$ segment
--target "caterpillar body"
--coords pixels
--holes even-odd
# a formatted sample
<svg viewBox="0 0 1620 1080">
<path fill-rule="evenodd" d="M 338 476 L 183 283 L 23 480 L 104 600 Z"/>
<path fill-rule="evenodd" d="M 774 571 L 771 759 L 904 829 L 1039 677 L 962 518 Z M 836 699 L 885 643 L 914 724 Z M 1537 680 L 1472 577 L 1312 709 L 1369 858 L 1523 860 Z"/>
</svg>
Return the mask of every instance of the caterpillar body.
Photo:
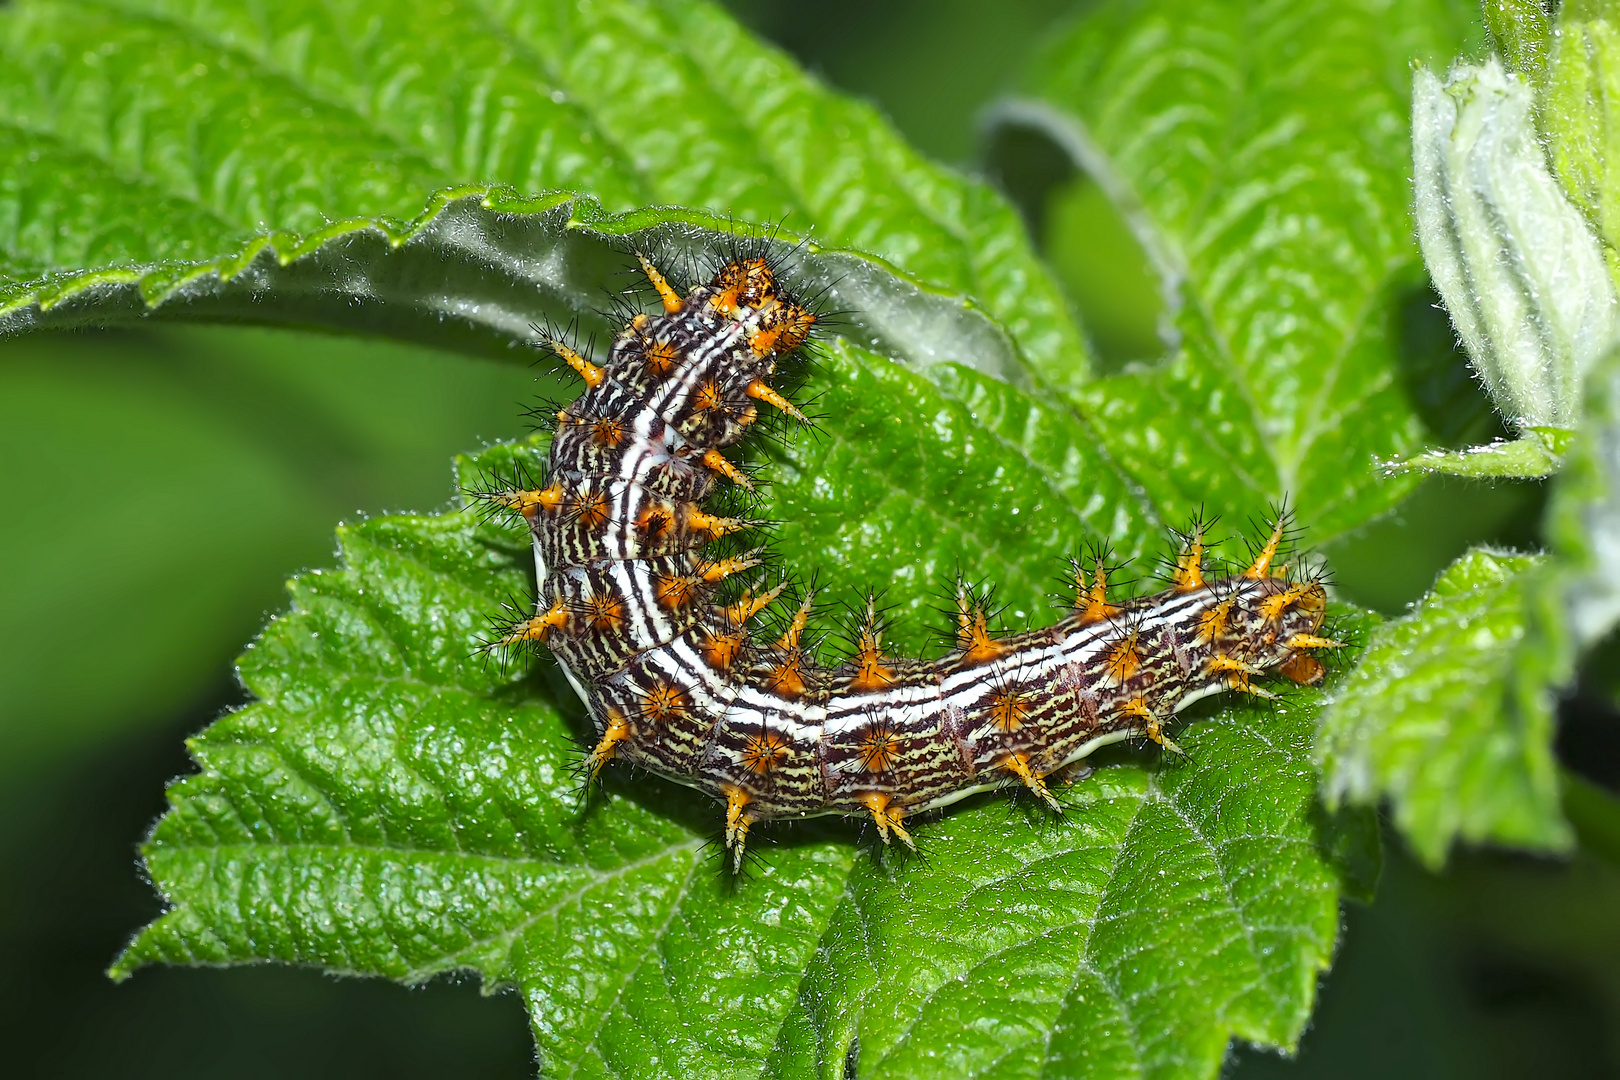
<svg viewBox="0 0 1620 1080">
<path fill-rule="evenodd" d="M 1273 567 L 1285 530 L 1282 515 L 1248 568 L 1232 576 L 1206 578 L 1203 528 L 1184 534 L 1168 590 L 1132 599 L 1110 599 L 1102 559 L 1088 573 L 1077 564 L 1074 610 L 1050 627 L 997 637 L 971 590 L 957 586 L 957 641 L 946 656 L 932 662 L 886 656 L 875 605 L 869 600 L 849 659 L 834 668 L 818 664 L 803 642 L 812 599 L 808 593 L 774 641 L 755 640 L 749 625 L 783 590 L 751 588 L 717 604 L 721 582 L 761 565 L 757 552 L 716 550 L 716 542 L 755 524 L 703 509 L 717 483 L 752 484 L 722 452 L 744 438 L 762 402 L 803 423 L 804 415 L 769 384 L 781 361 L 807 342 L 817 315 L 787 292 L 767 252 L 731 257 L 711 279 L 681 295 L 645 255 L 639 261 L 664 310 L 630 318 L 601 367 L 551 334 L 544 342 L 585 380 L 585 392 L 560 412 L 544 483 L 472 493 L 491 505 L 521 515 L 531 531 L 539 586 L 535 607 L 497 630 L 492 649 L 539 642 L 549 647 L 590 713 L 596 740 L 584 763 L 591 775 L 610 762 L 627 762 L 716 796 L 725 803 L 725 842 L 737 870 L 752 824 L 827 814 L 869 815 L 883 841 L 913 845 L 906 819 L 1005 783 L 1020 784 L 1060 812 L 1047 782 L 1105 745 L 1139 735 L 1179 753 L 1165 726 L 1191 702 L 1226 690 L 1272 697 L 1255 680 L 1275 673 L 1311 685 L 1324 671 L 1310 651 L 1339 646 L 1321 635 L 1326 591 L 1315 577 L 1291 578 Z"/>
</svg>

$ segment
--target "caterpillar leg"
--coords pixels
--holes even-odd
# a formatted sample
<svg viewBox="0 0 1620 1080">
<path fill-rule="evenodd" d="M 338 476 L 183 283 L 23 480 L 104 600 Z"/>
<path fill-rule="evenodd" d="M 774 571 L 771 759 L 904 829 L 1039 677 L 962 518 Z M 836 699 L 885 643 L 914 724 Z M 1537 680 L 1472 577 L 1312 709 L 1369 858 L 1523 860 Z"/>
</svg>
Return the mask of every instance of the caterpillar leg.
<svg viewBox="0 0 1620 1080">
<path fill-rule="evenodd" d="M 1176 754 L 1185 756 L 1185 751 L 1167 735 L 1164 722 L 1146 703 L 1142 698 L 1135 698 L 1123 707 L 1122 712 L 1126 715 L 1142 720 L 1144 724 L 1144 734 L 1152 741 L 1167 750 Z"/>
<path fill-rule="evenodd" d="M 1278 669 L 1280 674 L 1301 685 L 1315 686 L 1322 681 L 1326 670 L 1319 660 L 1303 651 L 1309 649 L 1342 648 L 1345 644 L 1314 634 L 1299 633 L 1292 636 L 1283 644 L 1294 651 Z"/>
<path fill-rule="evenodd" d="M 1211 658 L 1207 666 L 1207 671 L 1212 675 L 1222 675 L 1226 689 L 1273 701 L 1277 695 L 1251 682 L 1251 677 L 1262 674 L 1261 670 L 1235 657 L 1227 655 L 1218 655 Z"/>
<path fill-rule="evenodd" d="M 725 790 L 727 801 L 726 830 L 726 846 L 732 857 L 732 869 L 734 874 L 739 873 L 744 855 L 747 834 L 751 825 L 756 819 L 753 815 L 746 812 L 745 808 L 751 800 L 747 792 L 738 787 L 728 786 Z"/>
<path fill-rule="evenodd" d="M 868 809 L 872 816 L 882 839 L 886 845 L 890 843 L 891 833 L 911 850 L 915 852 L 916 846 L 908 831 L 904 828 L 902 823 L 905 816 L 904 808 L 887 794 L 876 792 L 872 792 L 858 796 L 858 800 Z"/>
<path fill-rule="evenodd" d="M 616 710 L 610 709 L 608 725 L 601 739 L 585 760 L 584 766 L 590 778 L 594 779 L 606 763 L 614 757 L 618 744 L 627 740 L 631 734 L 631 729 L 627 720 Z"/>
<path fill-rule="evenodd" d="M 1062 814 L 1062 806 L 1048 788 L 1043 775 L 1035 772 L 1030 766 L 1027 755 L 1015 753 L 1002 762 L 1002 766 L 1019 778 L 1029 789 L 1055 812 Z"/>
</svg>

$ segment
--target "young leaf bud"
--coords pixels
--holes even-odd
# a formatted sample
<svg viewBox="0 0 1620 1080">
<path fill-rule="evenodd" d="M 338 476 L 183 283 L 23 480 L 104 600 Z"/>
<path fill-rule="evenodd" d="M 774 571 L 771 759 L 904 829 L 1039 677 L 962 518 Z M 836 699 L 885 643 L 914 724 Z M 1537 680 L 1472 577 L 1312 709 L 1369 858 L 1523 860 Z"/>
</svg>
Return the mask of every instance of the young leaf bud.
<svg viewBox="0 0 1620 1080">
<path fill-rule="evenodd" d="M 1476 371 L 1505 419 L 1519 430 L 1542 427 L 1574 428 L 1581 410 L 1581 376 L 1607 349 L 1620 324 L 1616 294 L 1598 238 L 1550 173 L 1532 117 L 1533 89 L 1493 57 L 1483 65 L 1457 65 L 1444 83 L 1425 68 L 1416 71 L 1413 104 L 1413 140 L 1417 228 L 1423 255 Z"/>
</svg>

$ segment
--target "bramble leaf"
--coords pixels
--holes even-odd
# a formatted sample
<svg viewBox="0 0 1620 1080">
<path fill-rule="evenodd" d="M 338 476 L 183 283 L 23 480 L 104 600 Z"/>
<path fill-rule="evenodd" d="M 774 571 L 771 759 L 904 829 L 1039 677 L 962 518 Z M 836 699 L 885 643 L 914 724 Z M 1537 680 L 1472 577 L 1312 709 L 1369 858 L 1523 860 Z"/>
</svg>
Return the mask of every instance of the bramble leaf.
<svg viewBox="0 0 1620 1080">
<path fill-rule="evenodd" d="M 456 237 L 454 219 L 426 239 L 421 257 L 370 270 L 375 247 L 406 242 L 432 192 L 473 181 L 498 215 L 561 205 L 565 197 L 529 203 L 506 189 L 587 191 L 613 214 L 656 202 L 701 208 L 746 222 L 781 222 L 786 236 L 812 234 L 820 245 L 870 252 L 958 297 L 970 295 L 1014 334 L 1029 365 L 1056 381 L 1080 377 L 1086 352 L 1051 279 L 1022 237 L 1013 209 L 987 187 L 921 159 L 868 107 L 829 91 L 705 2 L 676 0 L 666 4 L 400 0 L 341 9 L 313 0 L 242 4 L 220 0 L 133 0 L 85 4 L 32 0 L 0 12 L 0 271 L 0 327 L 105 324 L 142 317 L 151 303 L 166 317 L 286 320 L 422 337 L 438 320 L 441 341 L 490 349 L 524 337 L 526 321 L 499 320 L 479 303 L 564 284 L 572 309 L 599 303 L 601 281 L 512 247 L 531 226 L 520 218 L 503 245 L 498 222 Z M 519 314 L 532 318 L 557 309 L 533 295 Z M 276 275 L 273 266 L 313 252 L 325 257 Z M 348 275 L 350 245 L 360 246 L 356 280 Z"/>
<path fill-rule="evenodd" d="M 1569 847 L 1574 835 L 1562 812 L 1552 742 L 1555 700 L 1574 680 L 1577 657 L 1611 631 L 1620 612 L 1613 583 L 1615 538 L 1620 532 L 1613 487 L 1619 468 L 1616 363 L 1606 332 L 1595 331 L 1561 350 L 1579 362 L 1573 375 L 1550 361 L 1520 363 L 1517 375 L 1532 390 L 1538 379 L 1564 378 L 1556 403 L 1562 416 L 1579 418 L 1579 428 L 1525 426 L 1519 439 L 1455 453 L 1430 452 L 1399 466 L 1476 477 L 1554 476 L 1546 525 L 1551 557 L 1508 555 L 1478 549 L 1451 566 L 1415 613 L 1380 630 L 1357 669 L 1325 710 L 1317 754 L 1330 800 L 1393 802 L 1397 824 L 1427 864 L 1441 866 L 1454 839 L 1555 850 Z M 1489 4 L 1493 32 L 1532 82 L 1541 81 L 1546 45 L 1552 43 L 1538 119 L 1557 178 L 1589 222 L 1608 236 L 1611 178 L 1605 173 L 1607 94 L 1615 35 L 1603 5 L 1572 3 L 1560 9 L 1560 32 L 1548 39 L 1545 14 L 1526 4 Z M 1540 144 L 1524 135 L 1526 90 L 1489 65 L 1481 70 L 1514 97 L 1504 137 L 1546 194 L 1548 181 Z M 1554 245 L 1538 253 L 1548 273 L 1580 298 L 1558 256 L 1560 242 L 1591 244 L 1585 223 L 1552 191 L 1566 235 L 1555 228 L 1530 228 L 1524 236 Z M 1608 300 L 1592 291 L 1592 325 L 1604 331 L 1614 299 L 1592 247 L 1583 281 L 1598 281 Z M 1516 199 L 1511 177 L 1480 157 L 1470 193 L 1499 188 Z M 1440 283 L 1455 314 L 1476 285 L 1454 280 Z M 1578 781 L 1564 778 L 1564 803 L 1589 810 L 1593 804 Z M 1461 108 L 1480 108 L 1478 96 L 1460 95 Z"/>
<path fill-rule="evenodd" d="M 1553 718 L 1547 687 L 1568 674 L 1548 670 L 1537 649 L 1525 647 L 1528 594 L 1538 587 L 1539 558 L 1475 549 L 1443 572 L 1428 597 L 1408 616 L 1377 628 L 1361 661 L 1324 708 L 1316 753 L 1329 803 L 1392 801 L 1395 823 L 1420 857 L 1433 868 L 1442 865 L 1453 839 L 1556 850 L 1568 847 L 1571 837 L 1559 811 L 1558 777 L 1551 745 Z"/>
<path fill-rule="evenodd" d="M 1539 118 L 1551 164 L 1566 193 L 1606 241 L 1610 271 L 1620 285 L 1620 266 L 1613 253 L 1620 234 L 1620 170 L 1611 171 L 1607 165 L 1620 103 L 1620 29 L 1612 5 L 1600 0 L 1572 0 L 1559 6 L 1557 32 L 1552 35 L 1539 107 Z"/>
<path fill-rule="evenodd" d="M 1428 450 L 1409 459 L 1389 463 L 1386 467 L 1393 473 L 1408 471 L 1462 476 L 1477 479 L 1527 479 L 1548 477 L 1559 469 L 1573 433 L 1566 429 L 1551 427 L 1528 427 L 1515 439 L 1474 446 L 1461 450 Z"/>
<path fill-rule="evenodd" d="M 1402 387 L 1390 322 L 1394 295 L 1423 280 L 1410 220 L 1409 62 L 1424 56 L 1445 61 L 1459 51 L 1471 13 L 1462 5 L 1433 0 L 1397 6 L 1324 0 L 1256 4 L 1239 0 L 1106 3 L 1049 44 L 1044 64 L 1025 82 L 1030 97 L 1003 107 L 1001 121 L 1044 129 L 1113 197 L 1162 278 L 1178 339 L 1163 364 L 1098 380 L 1084 392 L 1085 411 L 1113 458 L 1159 502 L 1184 513 L 1208 503 L 1263 518 L 1269 501 L 1291 498 L 1315 535 L 1330 536 L 1386 510 L 1411 490 L 1411 479 L 1385 479 L 1377 463 L 1416 449 L 1423 429 Z"/>
<path fill-rule="evenodd" d="M 1026 387 L 1033 382 L 1077 394 L 1109 458 L 1175 523 L 1201 505 L 1240 524 L 1289 498 L 1320 543 L 1389 506 L 1406 482 L 1367 484 L 1373 458 L 1416 423 L 1390 379 L 1383 323 L 1408 262 L 1403 163 L 1384 159 L 1402 115 L 1381 83 L 1344 95 L 1326 72 L 1372 56 L 1382 66 L 1458 33 L 1446 8 L 1403 8 L 1399 21 L 1359 10 L 1337 14 L 1315 60 L 1287 68 L 1304 86 L 1261 78 L 1210 95 L 1197 73 L 1267 49 L 1227 30 L 1199 39 L 1207 57 L 1160 40 L 1163 26 L 1235 26 L 1225 13 L 1158 3 L 1105 12 L 1076 31 L 1064 74 L 1104 49 L 1117 67 L 1161 43 L 1186 62 L 1136 95 L 1130 78 L 1096 84 L 1117 137 L 1156 131 L 1150 142 L 1105 148 L 1121 165 L 1179 153 L 1175 169 L 1153 166 L 1154 244 L 1162 269 L 1184 283 L 1182 333 L 1193 348 L 1161 373 L 1120 375 L 1086 387 L 1087 358 L 1053 285 L 998 196 L 916 157 L 865 109 L 827 92 L 703 4 L 489 5 L 443 8 L 401 1 L 371 21 L 309 2 L 263 6 L 152 0 L 72 6 L 35 0 L 0 19 L 0 52 L 14 78 L 0 81 L 0 130 L 16 143 L 0 161 L 17 213 L 0 224 L 0 253 L 15 279 L 0 285 L 0 326 L 101 325 L 145 317 L 256 319 L 388 333 L 506 357 L 536 319 L 583 317 L 585 331 L 604 328 L 589 312 L 623 268 L 602 249 L 654 227 L 680 249 L 702 242 L 674 227 L 719 225 L 707 214 L 626 210 L 651 199 L 728 211 L 746 221 L 783 221 L 785 238 L 814 231 L 807 284 L 827 288 L 853 339 L 922 365 L 955 360 Z M 1248 150 L 1224 173 L 1199 156 L 1212 141 L 1240 139 Z M 1298 129 L 1340 148 L 1330 167 L 1297 140 L 1264 137 Z M 1182 101 L 1199 101 L 1197 124 L 1163 126 L 1152 119 Z M 1261 204 L 1250 180 L 1275 166 L 1283 185 Z M 519 193 L 569 184 L 590 197 Z M 1219 198 L 1237 199 L 1226 216 L 1208 217 Z M 191 71 L 182 89 L 156 71 Z M 646 116 L 681 117 L 676 133 Z M 189 140 L 193 120 L 209 133 L 200 145 Z M 1135 206 L 1147 189 L 1114 193 Z M 865 252 L 903 269 L 898 279 Z"/>
<path fill-rule="evenodd" d="M 439 518 L 383 518 L 342 530 L 345 569 L 306 575 L 294 583 L 294 612 L 277 620 L 242 663 L 243 680 L 260 700 L 192 741 L 202 774 L 180 781 L 145 853 L 152 876 L 174 906 L 119 960 L 118 975 L 150 962 L 219 963 L 272 959 L 416 981 L 462 967 L 517 986 L 529 1005 L 543 1071 L 627 1076 L 840 1075 L 852 1054 L 863 1076 L 954 1076 L 1043 1067 L 1093 1075 L 1214 1075 L 1231 1035 L 1287 1047 L 1297 1038 L 1336 939 L 1341 878 L 1363 879 L 1373 836 L 1365 819 L 1320 816 L 1308 754 L 1318 694 L 1300 690 L 1272 709 L 1227 705 L 1179 735 L 1190 756 L 1147 768 L 1127 755 L 1067 792 L 1073 809 L 1056 822 L 983 798 L 920 832 L 926 858 L 900 867 L 854 845 L 854 830 L 837 823 L 774 830 L 748 876 L 731 888 L 709 841 L 719 818 L 702 795 L 615 775 L 599 799 L 583 800 L 573 774 L 582 722 L 548 665 L 517 679 L 475 655 L 484 620 L 530 588 L 527 538 L 464 513 Z M 871 378 L 908 380 L 905 396 L 945 421 L 933 427 L 939 456 L 963 455 L 964 432 L 993 445 L 998 431 L 882 358 L 839 347 L 827 357 L 841 390 L 830 404 L 859 412 Z M 893 524 L 895 545 L 970 546 L 981 524 L 943 509 Z M 789 445 L 800 470 L 783 470 L 784 499 L 810 501 L 845 447 L 805 436 Z M 507 472 L 514 456 L 538 468 L 544 447 L 493 447 L 463 473 Z M 873 432 L 875 458 L 894 451 L 902 469 L 917 431 Z M 848 479 L 840 498 L 884 497 L 894 478 Z M 955 468 L 922 476 L 913 496 L 946 496 Z M 971 471 L 1006 459 L 999 450 L 971 451 L 959 462 Z M 1045 513 L 1084 529 L 1082 507 L 1059 502 Z M 1027 467 L 1040 471 L 1051 449 L 1035 443 Z"/>
</svg>

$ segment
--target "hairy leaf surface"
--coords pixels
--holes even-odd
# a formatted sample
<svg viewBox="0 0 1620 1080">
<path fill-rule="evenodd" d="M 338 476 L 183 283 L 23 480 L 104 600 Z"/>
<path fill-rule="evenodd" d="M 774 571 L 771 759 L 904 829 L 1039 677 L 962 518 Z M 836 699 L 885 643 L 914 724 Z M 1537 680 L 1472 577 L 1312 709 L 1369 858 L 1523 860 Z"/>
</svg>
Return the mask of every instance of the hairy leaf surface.
<svg viewBox="0 0 1620 1080">
<path fill-rule="evenodd" d="M 1392 299 L 1423 280 L 1410 222 L 1409 63 L 1416 57 L 1450 58 L 1461 46 L 1468 9 L 1444 0 L 1392 5 L 1375 1 L 1120 0 L 1083 19 L 1049 46 L 1045 62 L 1026 84 L 1033 97 L 1008 105 L 1002 119 L 1049 131 L 1122 208 L 1163 282 L 1178 341 L 1162 365 L 1101 380 L 1085 392 L 1085 408 L 1113 457 L 1162 502 L 1188 511 L 1210 501 L 1263 517 L 1266 501 L 1290 498 L 1313 529 L 1328 535 L 1384 511 L 1411 488 L 1411 480 L 1384 478 L 1377 462 L 1415 448 L 1423 430 L 1402 386 L 1392 331 Z"/>
<path fill-rule="evenodd" d="M 1568 845 L 1571 837 L 1559 811 L 1558 781 L 1551 743 L 1553 718 L 1546 687 L 1553 675 L 1525 645 L 1529 591 L 1537 587 L 1538 558 L 1475 549 L 1448 568 L 1413 614 L 1377 629 L 1361 661 L 1324 711 L 1317 752 L 1329 800 L 1371 803 L 1387 797 L 1393 803 L 1395 823 L 1425 863 L 1440 867 L 1454 838 L 1554 850 Z"/>
<path fill-rule="evenodd" d="M 147 845 L 148 867 L 174 907 L 130 947 L 118 972 L 148 963 L 277 960 L 414 980 L 465 967 L 518 987 L 529 1006 L 544 1073 L 622 1076 L 841 1075 L 852 1052 L 862 1077 L 991 1075 L 1043 1068 L 1094 1075 L 1214 1075 L 1230 1036 L 1291 1046 L 1334 945 L 1342 879 L 1364 886 L 1375 842 L 1364 820 L 1321 817 L 1308 757 L 1317 693 L 1292 694 L 1276 707 L 1206 708 L 1184 737 L 1189 758 L 1162 762 L 1122 753 L 1070 790 L 1064 819 L 985 797 L 920 831 L 925 857 L 902 865 L 856 842 L 858 829 L 836 822 L 765 830 L 750 874 L 731 886 L 712 848 L 717 809 L 701 794 L 616 775 L 596 798 L 583 798 L 573 773 L 583 718 L 547 664 L 519 679 L 475 655 L 485 619 L 531 588 L 527 538 L 461 513 L 441 518 L 383 518 L 342 531 L 345 568 L 298 579 L 293 613 L 276 621 L 243 662 L 243 678 L 261 702 L 216 724 L 192 744 L 203 771 L 171 790 L 172 809 Z M 1000 444 L 1030 427 L 1028 414 L 987 408 L 1003 385 L 965 374 L 957 397 L 977 403 L 987 421 L 882 358 L 839 346 L 824 359 L 835 376 L 829 404 L 879 423 L 872 380 L 940 419 L 926 433 L 890 426 L 870 433 L 872 460 L 894 465 L 846 476 L 834 499 L 886 503 L 922 441 L 967 472 L 1009 461 Z M 956 467 L 924 472 L 903 512 L 885 509 L 897 567 L 931 549 L 970 550 L 991 523 L 951 511 Z M 1045 515 L 1088 534 L 1087 501 L 1061 497 L 1065 443 L 1030 436 L 1013 490 L 1047 489 Z M 804 435 L 784 447 L 778 499 L 815 505 L 845 443 Z M 544 459 L 541 446 L 496 448 L 464 466 L 464 479 Z M 1008 528 L 995 557 L 1019 548 L 1033 565 L 1050 539 Z M 784 526 L 782 547 L 826 543 L 812 527 Z M 997 447 L 963 455 L 967 440 Z"/>
</svg>

